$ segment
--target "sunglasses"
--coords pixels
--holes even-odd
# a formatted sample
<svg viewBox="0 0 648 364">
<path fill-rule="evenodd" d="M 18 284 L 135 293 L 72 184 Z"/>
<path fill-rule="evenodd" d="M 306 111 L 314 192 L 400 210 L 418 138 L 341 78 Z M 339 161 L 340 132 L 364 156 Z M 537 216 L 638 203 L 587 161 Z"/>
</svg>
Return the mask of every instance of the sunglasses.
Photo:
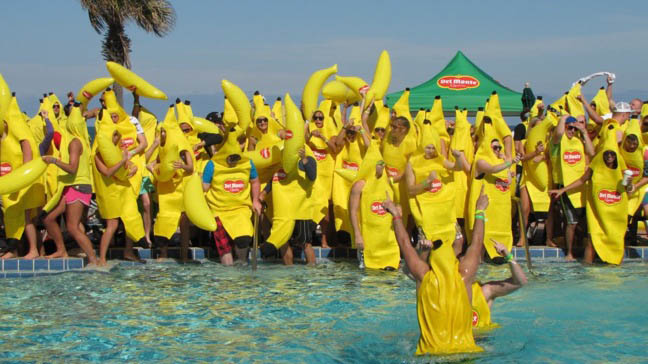
<svg viewBox="0 0 648 364">
<path fill-rule="evenodd" d="M 257 124 L 262 123 L 267 123 L 268 121 L 268 119 L 266 118 L 260 118 L 256 120 L 256 122 Z"/>
<path fill-rule="evenodd" d="M 573 126 L 569 126 L 568 125 L 567 130 L 573 131 L 577 131 L 579 129 Z"/>
<path fill-rule="evenodd" d="M 187 133 L 191 132 L 191 129 L 181 129 L 183 133 L 187 134 Z"/>
<path fill-rule="evenodd" d="M 352 136 L 356 134 L 356 131 L 351 129 L 347 129 L 346 132 L 347 135 Z"/>
<path fill-rule="evenodd" d="M 379 133 L 383 133 L 387 131 L 386 130 L 385 128 L 375 128 L 374 131 Z"/>
<path fill-rule="evenodd" d="M 60 108 L 60 105 L 59 104 L 55 104 L 51 107 L 56 108 Z"/>
<path fill-rule="evenodd" d="M 503 148 L 499 145 L 494 145 L 496 146 L 492 146 L 492 149 L 495 151 L 501 151 L 502 149 Z"/>
<path fill-rule="evenodd" d="M 324 117 L 322 116 L 314 116 L 313 119 L 315 121 L 323 121 L 324 119 Z"/>
</svg>

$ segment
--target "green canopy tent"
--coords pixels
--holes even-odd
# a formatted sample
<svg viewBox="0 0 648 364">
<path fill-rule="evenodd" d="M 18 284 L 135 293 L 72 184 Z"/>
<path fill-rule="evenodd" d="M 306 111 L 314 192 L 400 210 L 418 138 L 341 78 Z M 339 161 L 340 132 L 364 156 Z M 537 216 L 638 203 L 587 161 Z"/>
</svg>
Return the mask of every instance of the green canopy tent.
<svg viewBox="0 0 648 364">
<path fill-rule="evenodd" d="M 410 89 L 410 111 L 415 112 L 422 108 L 430 109 L 436 95 L 441 95 L 445 112 L 454 111 L 455 105 L 473 112 L 477 111 L 478 107 L 482 107 L 493 91 L 498 91 L 502 113 L 506 116 L 519 115 L 522 109 L 521 94 L 502 85 L 478 67 L 459 50 L 454 57 L 445 68 L 431 79 Z M 387 105 L 393 106 L 404 91 L 400 91 L 386 95 Z"/>
</svg>

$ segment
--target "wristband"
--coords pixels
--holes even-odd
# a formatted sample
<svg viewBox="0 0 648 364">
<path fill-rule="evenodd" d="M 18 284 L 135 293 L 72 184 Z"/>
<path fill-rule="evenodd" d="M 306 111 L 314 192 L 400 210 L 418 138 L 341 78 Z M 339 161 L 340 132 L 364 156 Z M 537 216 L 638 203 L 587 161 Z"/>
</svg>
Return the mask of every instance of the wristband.
<svg viewBox="0 0 648 364">
<path fill-rule="evenodd" d="M 402 220 L 402 216 L 393 216 L 393 217 L 392 221 L 401 220 Z"/>
<path fill-rule="evenodd" d="M 513 261 L 513 254 L 511 253 L 509 253 L 505 258 L 507 262 L 509 262 Z"/>
<path fill-rule="evenodd" d="M 476 209 L 475 214 L 481 214 L 479 213 L 484 214 L 485 214 L 485 210 L 477 210 Z"/>
<path fill-rule="evenodd" d="M 475 220 L 481 220 L 486 221 L 485 217 L 482 215 L 476 215 L 474 216 Z"/>
<path fill-rule="evenodd" d="M 507 162 L 506 160 L 505 165 L 507 168 L 511 166 L 512 164 L 512 162 L 508 161 Z"/>
</svg>

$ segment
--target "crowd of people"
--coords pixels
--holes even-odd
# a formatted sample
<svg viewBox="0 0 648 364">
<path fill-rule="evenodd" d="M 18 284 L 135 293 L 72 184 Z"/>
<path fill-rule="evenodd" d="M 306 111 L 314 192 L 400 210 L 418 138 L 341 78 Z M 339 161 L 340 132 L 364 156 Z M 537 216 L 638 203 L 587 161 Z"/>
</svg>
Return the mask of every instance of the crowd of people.
<svg viewBox="0 0 648 364">
<path fill-rule="evenodd" d="M 89 109 L 70 93 L 64 105 L 54 94 L 44 95 L 37 115 L 30 118 L 21 111 L 15 96 L 0 114 L 0 179 L 39 157 L 49 166 L 40 178 L 14 193 L 2 195 L 3 229 L 6 241 L 1 258 L 18 258 L 21 242 L 27 247 L 22 259 L 67 257 L 63 230 L 77 243 L 91 265 L 106 265 L 107 253 L 119 230 L 125 233 L 124 259 L 139 260 L 134 245 L 156 247 L 160 258 L 168 257 L 168 247 L 179 231 L 181 258 L 187 260 L 187 250 L 199 230 L 187 210 L 185 188 L 192 177 L 199 176 L 203 192 L 190 198 L 205 201 L 215 222 L 213 231 L 201 233 L 213 240 L 222 264 L 246 263 L 254 236 L 258 237 L 263 257 L 280 257 L 285 265 L 293 264 L 293 248 L 303 251 L 308 264 L 316 264 L 313 245 L 353 247 L 361 268 L 397 270 L 403 257 L 410 275 L 418 283 L 418 313 L 422 323 L 418 353 L 476 350 L 470 325 L 490 325 L 489 307 L 493 299 L 517 289 L 527 280 L 510 255 L 516 235 L 518 247 L 529 237 L 530 218 L 535 231 L 544 226 L 547 246 L 563 243 L 567 260 L 574 260 L 583 249 L 584 262 L 622 263 L 624 246 L 636 239 L 637 222 L 648 204 L 644 186 L 648 181 L 648 154 L 643 149 L 648 140 L 648 110 L 638 98 L 629 103 L 613 101 L 612 77 L 589 103 L 580 90 L 590 80 L 580 79 L 559 99 L 548 106 L 526 86 L 523 93 L 521 122 L 512 132 L 504 120 L 495 91 L 478 111 L 472 125 L 467 110 L 456 107 L 454 119 L 445 117 L 441 97 L 437 97 L 429 109 L 418 110 L 412 118 L 408 89 L 392 107 L 362 96 L 356 105 L 324 99 L 310 116 L 287 97 L 270 106 L 258 91 L 251 100 L 251 124 L 245 125 L 227 99 L 223 113 L 212 112 L 204 120 L 193 115 L 190 101 L 175 100 L 160 123 L 133 92 L 134 106 L 129 115 L 119 103 L 114 91 L 108 88 L 100 96 L 101 108 Z M 512 275 L 507 281 L 479 285 L 473 277 L 481 260 L 510 263 Z M 97 255 L 87 232 L 88 209 L 95 204 L 102 223 Z M 469 305 L 473 305 L 473 322 L 464 323 Z M 42 241 L 53 241 L 54 250 L 47 254 Z M 91 139 L 87 125 L 93 118 L 96 132 Z"/>
</svg>

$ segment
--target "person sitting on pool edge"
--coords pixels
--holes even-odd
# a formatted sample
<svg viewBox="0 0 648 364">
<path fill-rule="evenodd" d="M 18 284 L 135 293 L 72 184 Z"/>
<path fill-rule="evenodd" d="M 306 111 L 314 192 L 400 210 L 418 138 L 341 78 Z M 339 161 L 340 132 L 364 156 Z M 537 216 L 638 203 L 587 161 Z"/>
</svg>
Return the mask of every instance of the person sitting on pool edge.
<svg viewBox="0 0 648 364">
<path fill-rule="evenodd" d="M 473 298 L 473 282 L 483 251 L 484 219 L 483 212 L 488 206 L 488 197 L 484 194 L 483 186 L 476 204 L 476 216 L 471 244 L 461 261 L 456 259 L 452 244 L 442 244 L 440 240 L 434 242 L 427 263 L 423 260 L 412 246 L 402 221 L 401 209 L 388 198 L 383 202 L 383 206 L 393 217 L 393 223 L 398 243 L 407 266 L 417 283 L 417 312 L 421 335 L 418 342 L 416 354 L 444 354 L 464 352 L 478 352 L 483 350 L 475 344 L 472 332 L 471 305 Z M 510 263 L 512 267 L 514 284 L 508 285 L 509 281 L 491 282 L 484 285 L 484 294 L 486 302 L 513 291 L 513 285 L 520 286 L 526 284 L 526 277 L 520 276 L 521 270 L 516 263 Z M 506 253 L 506 249 L 498 249 L 499 254 Z M 507 253 L 507 258 L 510 262 L 512 257 Z M 504 288 L 501 292 L 495 287 Z"/>
</svg>

